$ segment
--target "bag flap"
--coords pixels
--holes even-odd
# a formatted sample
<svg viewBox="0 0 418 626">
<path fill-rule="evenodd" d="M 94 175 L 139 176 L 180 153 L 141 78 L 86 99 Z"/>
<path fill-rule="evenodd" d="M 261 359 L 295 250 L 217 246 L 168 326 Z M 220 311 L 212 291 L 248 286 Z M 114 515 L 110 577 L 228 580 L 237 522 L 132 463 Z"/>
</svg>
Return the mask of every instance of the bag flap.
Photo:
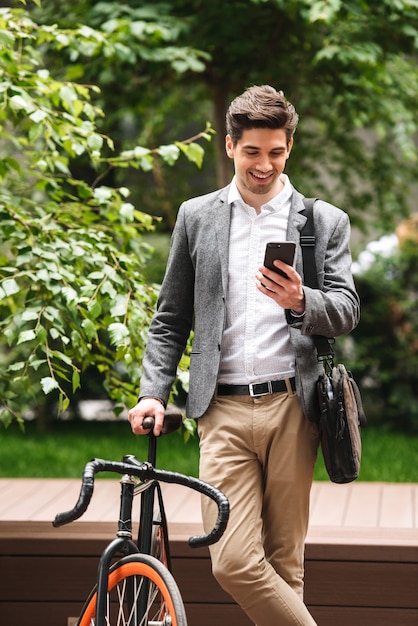
<svg viewBox="0 0 418 626">
<path fill-rule="evenodd" d="M 355 403 L 357 411 L 359 425 L 364 429 L 367 425 L 367 421 L 362 402 L 360 391 L 356 382 L 355 381 L 351 372 L 347 370 L 343 364 L 339 364 L 337 367 L 339 371 L 339 382 L 343 387 L 344 397 L 347 409 L 350 403 Z"/>
</svg>

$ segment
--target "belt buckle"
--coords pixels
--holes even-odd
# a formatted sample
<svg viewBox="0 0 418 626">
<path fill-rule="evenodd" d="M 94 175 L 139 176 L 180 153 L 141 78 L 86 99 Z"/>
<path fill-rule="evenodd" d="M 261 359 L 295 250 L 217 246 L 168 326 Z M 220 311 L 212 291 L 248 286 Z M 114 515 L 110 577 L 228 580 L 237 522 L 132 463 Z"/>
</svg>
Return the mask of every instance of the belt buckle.
<svg viewBox="0 0 418 626">
<path fill-rule="evenodd" d="M 264 383 L 253 383 L 249 384 L 249 395 L 252 397 L 259 397 L 267 395 L 271 395 L 273 393 L 271 380 Z M 268 390 L 266 392 L 256 393 L 254 391 L 254 387 L 258 385 L 267 385 Z"/>
</svg>

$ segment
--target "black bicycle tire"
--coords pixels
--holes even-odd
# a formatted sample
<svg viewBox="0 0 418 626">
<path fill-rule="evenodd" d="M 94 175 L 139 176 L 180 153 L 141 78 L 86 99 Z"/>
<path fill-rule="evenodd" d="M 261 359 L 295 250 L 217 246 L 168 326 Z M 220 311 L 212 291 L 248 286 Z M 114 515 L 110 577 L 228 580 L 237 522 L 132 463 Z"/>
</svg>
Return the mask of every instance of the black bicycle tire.
<svg viewBox="0 0 418 626">
<path fill-rule="evenodd" d="M 182 597 L 176 582 L 173 576 L 159 560 L 152 556 L 141 554 L 132 554 L 121 559 L 110 568 L 109 573 L 109 582 L 108 591 L 111 591 L 118 584 L 129 576 L 141 576 L 149 579 L 156 585 L 167 603 L 172 605 L 173 609 L 170 613 L 172 620 L 172 626 L 187 626 L 187 620 Z M 91 626 L 94 624 L 97 593 L 97 584 L 89 594 L 78 620 L 77 626 Z M 151 571 L 155 579 L 150 578 Z"/>
</svg>

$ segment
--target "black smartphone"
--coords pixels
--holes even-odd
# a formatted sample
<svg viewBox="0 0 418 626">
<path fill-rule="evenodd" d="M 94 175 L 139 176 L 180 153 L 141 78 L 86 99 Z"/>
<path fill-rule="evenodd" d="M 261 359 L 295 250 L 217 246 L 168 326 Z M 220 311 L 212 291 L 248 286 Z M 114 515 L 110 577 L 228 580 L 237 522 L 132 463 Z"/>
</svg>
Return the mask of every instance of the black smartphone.
<svg viewBox="0 0 418 626">
<path fill-rule="evenodd" d="M 264 266 L 287 278 L 286 274 L 273 265 L 273 260 L 280 260 L 293 267 L 296 245 L 296 243 L 291 241 L 286 241 L 284 242 L 268 242 L 266 246 L 264 262 Z"/>
</svg>

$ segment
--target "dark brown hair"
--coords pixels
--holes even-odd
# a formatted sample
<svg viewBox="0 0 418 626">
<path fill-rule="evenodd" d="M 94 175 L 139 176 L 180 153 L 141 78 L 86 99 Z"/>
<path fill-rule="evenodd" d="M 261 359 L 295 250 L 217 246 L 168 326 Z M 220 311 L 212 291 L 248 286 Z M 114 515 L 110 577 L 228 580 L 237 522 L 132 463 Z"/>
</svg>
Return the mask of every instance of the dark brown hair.
<svg viewBox="0 0 418 626">
<path fill-rule="evenodd" d="M 285 97 L 282 91 L 277 91 L 269 85 L 249 87 L 246 91 L 231 102 L 226 115 L 226 129 L 231 138 L 234 146 L 242 136 L 243 131 L 247 129 L 258 128 L 284 129 L 286 133 L 287 143 L 292 139 L 298 123 L 298 115 L 294 107 Z"/>
</svg>

